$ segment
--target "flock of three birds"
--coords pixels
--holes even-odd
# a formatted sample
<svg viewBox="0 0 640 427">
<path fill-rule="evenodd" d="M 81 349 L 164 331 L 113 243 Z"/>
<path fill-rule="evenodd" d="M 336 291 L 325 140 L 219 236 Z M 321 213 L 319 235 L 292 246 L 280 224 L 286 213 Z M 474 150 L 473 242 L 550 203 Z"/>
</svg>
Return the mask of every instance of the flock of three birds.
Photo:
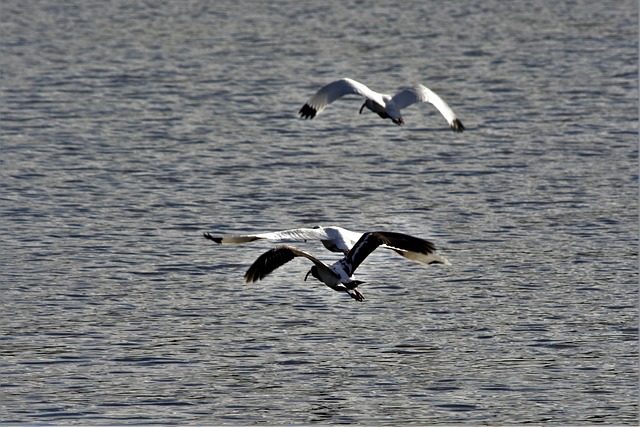
<svg viewBox="0 0 640 427">
<path fill-rule="evenodd" d="M 378 247 L 388 249 L 408 259 L 424 264 L 450 264 L 447 259 L 435 254 L 436 249 L 433 243 L 423 239 L 400 233 L 383 231 L 360 233 L 337 227 L 304 228 L 249 235 L 229 235 L 216 237 L 204 232 L 204 237 L 219 244 L 241 244 L 257 240 L 284 241 L 297 241 L 320 240 L 329 251 L 343 253 L 344 257 L 331 265 L 326 264 L 314 256 L 291 245 L 280 245 L 262 254 L 249 268 L 244 276 L 247 283 L 252 283 L 262 279 L 278 268 L 297 257 L 302 257 L 311 261 L 313 265 L 305 277 L 305 282 L 310 275 L 336 291 L 345 292 L 358 301 L 363 301 L 364 297 L 356 288 L 364 282 L 355 279 L 354 272 L 363 261 Z M 437 94 L 421 84 L 400 91 L 392 96 L 375 92 L 360 82 L 347 78 L 343 78 L 330 83 L 318 90 L 304 105 L 299 111 L 300 117 L 312 119 L 331 103 L 346 95 L 358 95 L 366 99 L 360 110 L 360 115 L 365 107 L 385 119 L 390 119 L 397 125 L 405 124 L 399 110 L 419 102 L 428 102 L 435 106 L 446 119 L 451 129 L 456 132 L 464 132 L 464 127 L 453 111 Z"/>
</svg>

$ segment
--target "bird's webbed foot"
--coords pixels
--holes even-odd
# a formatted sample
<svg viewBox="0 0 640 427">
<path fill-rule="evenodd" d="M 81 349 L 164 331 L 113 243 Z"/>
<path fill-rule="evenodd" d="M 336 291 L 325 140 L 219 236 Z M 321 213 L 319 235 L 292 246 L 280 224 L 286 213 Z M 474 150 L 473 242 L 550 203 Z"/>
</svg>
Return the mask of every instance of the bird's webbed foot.
<svg viewBox="0 0 640 427">
<path fill-rule="evenodd" d="M 363 295 L 358 291 L 356 289 L 352 289 L 347 291 L 351 297 L 357 301 L 361 302 L 362 301 L 365 299 Z"/>
</svg>

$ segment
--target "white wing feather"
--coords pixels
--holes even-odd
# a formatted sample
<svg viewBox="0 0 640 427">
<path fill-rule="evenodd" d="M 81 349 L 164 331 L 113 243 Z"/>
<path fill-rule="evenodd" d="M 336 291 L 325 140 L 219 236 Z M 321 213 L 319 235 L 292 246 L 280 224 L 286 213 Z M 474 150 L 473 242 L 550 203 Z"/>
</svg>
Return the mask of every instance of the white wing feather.
<svg viewBox="0 0 640 427">
<path fill-rule="evenodd" d="M 320 240 L 330 250 L 336 252 L 342 252 L 350 250 L 362 235 L 362 233 L 354 232 L 340 227 L 330 226 L 328 227 L 302 228 L 271 232 L 241 235 L 234 235 L 212 236 L 208 233 L 204 233 L 206 238 L 214 241 L 219 244 L 228 245 L 243 244 L 258 240 L 267 240 L 277 242 L 300 242 L 310 240 Z"/>
<path fill-rule="evenodd" d="M 306 103 L 301 112 L 307 107 L 311 109 L 309 116 L 312 118 L 321 112 L 330 104 L 336 100 L 346 95 L 358 95 L 372 100 L 381 105 L 386 105 L 382 95 L 370 89 L 365 85 L 359 82 L 349 78 L 344 78 L 332 82 L 324 86 L 315 93 Z"/>
<path fill-rule="evenodd" d="M 301 228 L 299 229 L 295 229 L 271 232 L 241 235 L 226 235 L 213 238 L 211 239 L 220 244 L 241 244 L 251 242 L 257 240 L 267 240 L 279 242 L 288 241 L 294 241 L 317 240 L 329 239 L 329 237 L 324 229 L 320 228 L 316 229 L 308 228 Z"/>
<path fill-rule="evenodd" d="M 445 118 L 453 130 L 460 132 L 464 130 L 464 127 L 454 112 L 442 98 L 430 89 L 420 84 L 416 85 L 416 86 L 402 90 L 393 96 L 392 100 L 398 109 L 402 109 L 419 102 L 428 102 L 438 109 L 438 110 Z"/>
</svg>

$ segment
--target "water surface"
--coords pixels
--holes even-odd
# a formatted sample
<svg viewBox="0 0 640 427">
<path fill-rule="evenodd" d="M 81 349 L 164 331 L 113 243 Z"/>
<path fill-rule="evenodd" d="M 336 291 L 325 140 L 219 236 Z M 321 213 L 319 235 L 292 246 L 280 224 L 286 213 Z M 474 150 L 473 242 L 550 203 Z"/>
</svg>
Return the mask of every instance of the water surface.
<svg viewBox="0 0 640 427">
<path fill-rule="evenodd" d="M 5 1 L 1 3 L 1 269 L 2 424 L 511 424 L 636 424 L 638 420 L 638 232 L 638 93 L 637 4 L 629 1 L 540 2 L 421 2 L 375 5 L 358 1 L 314 5 L 298 2 L 81 2 Z M 277 230 L 318 224 L 404 232 L 430 239 L 454 265 L 425 267 L 376 251 L 359 270 L 363 304 L 302 278 L 309 266 L 296 259 L 262 282 L 245 286 L 242 276 L 252 261 L 272 244 L 259 241 L 243 247 L 219 247 L 201 237 L 202 232 L 225 233 Z M 344 75 L 363 81 L 373 89 L 391 93 L 406 84 L 421 82 L 440 94 L 460 116 L 468 131 L 453 134 L 436 110 L 424 104 L 406 109 L 403 128 L 358 111 L 359 99 L 339 101 L 311 122 L 298 119 L 295 112 L 319 86 Z M 337 258 L 311 241 L 299 245 L 329 261 Z"/>
</svg>

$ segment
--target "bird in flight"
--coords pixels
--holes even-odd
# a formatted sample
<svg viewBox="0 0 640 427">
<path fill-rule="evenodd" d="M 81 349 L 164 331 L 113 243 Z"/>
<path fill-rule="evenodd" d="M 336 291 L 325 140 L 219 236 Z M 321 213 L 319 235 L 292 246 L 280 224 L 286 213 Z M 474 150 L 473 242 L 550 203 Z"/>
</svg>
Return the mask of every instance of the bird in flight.
<svg viewBox="0 0 640 427">
<path fill-rule="evenodd" d="M 326 85 L 319 89 L 303 106 L 299 111 L 300 117 L 312 119 L 334 101 L 346 95 L 358 95 L 366 99 L 360 110 L 360 115 L 365 107 L 377 114 L 384 119 L 391 119 L 395 124 L 400 125 L 404 124 L 404 119 L 399 111 L 417 102 L 428 102 L 437 108 L 447 121 L 451 129 L 455 132 L 463 132 L 465 128 L 454 112 L 442 98 L 428 88 L 420 84 L 401 90 L 393 96 L 376 92 L 370 89 L 364 84 L 349 78 L 342 78 Z"/>
<path fill-rule="evenodd" d="M 252 283 L 262 279 L 278 268 L 297 257 L 302 257 L 311 261 L 313 265 L 305 277 L 305 282 L 310 275 L 334 290 L 340 292 L 345 292 L 357 301 L 364 301 L 364 296 L 356 289 L 359 285 L 366 282 L 355 279 L 354 272 L 358 267 L 374 250 L 382 245 L 414 253 L 432 254 L 436 249 L 433 243 L 423 239 L 400 233 L 390 232 L 368 232 L 363 234 L 344 257 L 331 265 L 326 264 L 314 256 L 291 245 L 281 245 L 273 248 L 259 256 L 246 272 L 244 276 L 246 283 Z"/>
<path fill-rule="evenodd" d="M 352 248 L 358 240 L 362 237 L 363 233 L 353 231 L 337 226 L 316 226 L 312 228 L 302 228 L 253 234 L 212 236 L 210 233 L 203 233 L 204 237 L 219 244 L 226 245 L 231 245 L 242 244 L 260 240 L 266 240 L 274 242 L 305 242 L 311 240 L 320 240 L 324 247 L 333 252 L 339 252 L 346 255 Z M 382 247 L 393 251 L 405 258 L 424 264 L 432 264 L 436 263 L 450 265 L 447 259 L 432 252 L 427 253 L 410 251 L 406 249 L 401 249 L 383 244 Z"/>
</svg>

